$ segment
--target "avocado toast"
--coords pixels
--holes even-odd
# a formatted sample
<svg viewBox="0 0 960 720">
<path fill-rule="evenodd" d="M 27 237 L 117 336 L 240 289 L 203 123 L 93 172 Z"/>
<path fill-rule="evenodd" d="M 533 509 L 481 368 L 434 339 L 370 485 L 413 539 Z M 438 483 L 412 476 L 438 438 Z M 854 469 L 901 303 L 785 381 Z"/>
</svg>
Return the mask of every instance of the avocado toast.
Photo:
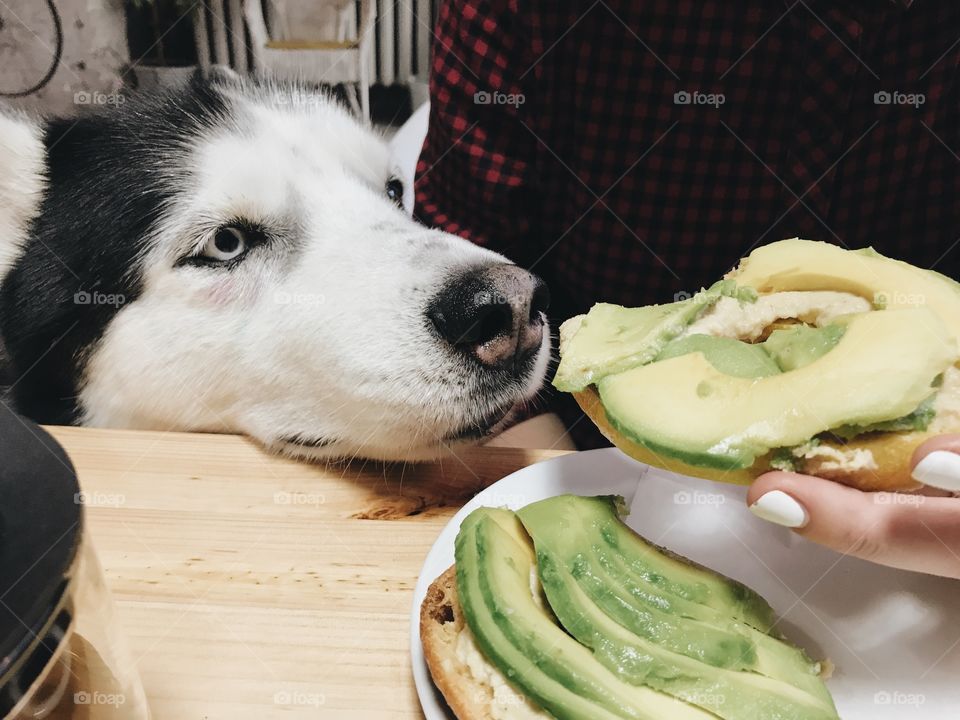
<svg viewBox="0 0 960 720">
<path fill-rule="evenodd" d="M 960 429 L 960 285 L 945 276 L 879 255 L 871 249 L 850 251 L 825 243 L 792 239 L 758 248 L 720 282 L 692 297 L 665 305 L 631 308 L 601 303 L 561 326 L 561 359 L 553 385 L 572 394 L 601 431 L 626 453 L 646 463 L 691 476 L 744 484 L 772 468 L 823 476 L 866 490 L 907 490 L 916 486 L 909 473 L 911 454 L 927 437 Z"/>
<path fill-rule="evenodd" d="M 517 512 L 481 507 L 463 521 L 456 543 L 456 564 L 432 584 L 421 607 L 421 637 L 431 675 L 460 720 L 479 718 L 558 718 L 572 720 L 600 718 L 761 720 L 767 718 L 822 720 L 838 717 L 819 672 L 820 666 L 777 635 L 772 609 L 760 596 L 738 583 L 647 543 L 620 521 L 618 500 L 610 497 L 585 498 L 567 495 L 536 502 Z"/>
</svg>

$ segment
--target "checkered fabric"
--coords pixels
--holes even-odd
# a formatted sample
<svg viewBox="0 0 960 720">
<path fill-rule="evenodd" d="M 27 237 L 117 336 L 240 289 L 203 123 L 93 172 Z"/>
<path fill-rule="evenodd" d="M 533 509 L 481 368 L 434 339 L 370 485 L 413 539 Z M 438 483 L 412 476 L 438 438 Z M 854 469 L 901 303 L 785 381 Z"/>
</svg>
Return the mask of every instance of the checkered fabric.
<svg viewBox="0 0 960 720">
<path fill-rule="evenodd" d="M 603 301 L 632 305 L 663 302 L 711 283 L 755 246 L 794 235 L 855 248 L 870 245 L 882 252 L 957 278 L 960 267 L 960 3 L 935 0 L 770 1 L 612 0 L 549 3 L 536 0 L 446 0 L 441 3 L 432 62 L 430 127 L 417 169 L 416 217 L 500 252 L 542 276 L 552 288 L 555 322 Z M 587 422 L 574 435 L 582 447 L 599 443 Z M 568 425 L 580 414 L 555 398 Z"/>
</svg>

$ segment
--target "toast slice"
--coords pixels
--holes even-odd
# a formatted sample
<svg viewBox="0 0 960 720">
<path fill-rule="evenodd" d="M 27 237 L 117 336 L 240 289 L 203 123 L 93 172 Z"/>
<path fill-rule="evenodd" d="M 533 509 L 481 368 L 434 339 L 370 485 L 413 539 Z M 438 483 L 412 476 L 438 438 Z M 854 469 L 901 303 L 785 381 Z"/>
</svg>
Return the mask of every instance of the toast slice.
<svg viewBox="0 0 960 720">
<path fill-rule="evenodd" d="M 493 699 L 492 688 L 475 680 L 465 662 L 457 656 L 457 639 L 466 626 L 458 598 L 456 571 L 455 566 L 451 566 L 432 583 L 421 606 L 420 619 L 420 632 L 425 658 L 434 682 L 459 720 L 492 720 L 490 706 Z"/>
</svg>

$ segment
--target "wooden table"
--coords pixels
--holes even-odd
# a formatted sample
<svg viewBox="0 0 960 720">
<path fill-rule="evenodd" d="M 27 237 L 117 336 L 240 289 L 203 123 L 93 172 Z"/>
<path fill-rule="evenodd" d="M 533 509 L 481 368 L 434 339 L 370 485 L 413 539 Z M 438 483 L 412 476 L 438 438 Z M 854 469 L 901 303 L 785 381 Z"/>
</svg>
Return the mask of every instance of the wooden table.
<svg viewBox="0 0 960 720">
<path fill-rule="evenodd" d="M 477 491 L 514 470 L 563 452 L 476 448 L 434 464 L 387 467 L 370 463 L 325 466 L 297 463 L 266 454 L 252 442 L 235 436 L 49 428 L 73 458 L 87 499 L 89 526 L 156 720 L 268 720 L 272 718 L 422 718 L 413 684 L 408 649 L 412 592 L 426 553 L 450 516 Z"/>
</svg>

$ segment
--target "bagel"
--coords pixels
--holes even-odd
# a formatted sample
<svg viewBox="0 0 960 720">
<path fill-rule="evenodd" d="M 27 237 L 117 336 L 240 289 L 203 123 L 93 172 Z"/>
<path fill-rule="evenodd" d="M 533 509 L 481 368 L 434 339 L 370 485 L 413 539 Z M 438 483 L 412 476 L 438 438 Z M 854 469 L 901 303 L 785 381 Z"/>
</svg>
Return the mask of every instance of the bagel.
<svg viewBox="0 0 960 720">
<path fill-rule="evenodd" d="M 745 485 L 769 470 L 782 469 L 822 477 L 866 491 L 910 491 L 920 486 L 910 475 L 915 450 L 931 437 L 960 430 L 960 285 L 945 276 L 882 256 L 871 249 L 851 251 L 824 243 L 793 239 L 758 248 L 712 288 L 671 304 L 634 309 L 601 304 L 561 325 L 560 364 L 553 385 L 572 394 L 585 414 L 614 445 L 641 462 L 693 477 Z"/>
</svg>

